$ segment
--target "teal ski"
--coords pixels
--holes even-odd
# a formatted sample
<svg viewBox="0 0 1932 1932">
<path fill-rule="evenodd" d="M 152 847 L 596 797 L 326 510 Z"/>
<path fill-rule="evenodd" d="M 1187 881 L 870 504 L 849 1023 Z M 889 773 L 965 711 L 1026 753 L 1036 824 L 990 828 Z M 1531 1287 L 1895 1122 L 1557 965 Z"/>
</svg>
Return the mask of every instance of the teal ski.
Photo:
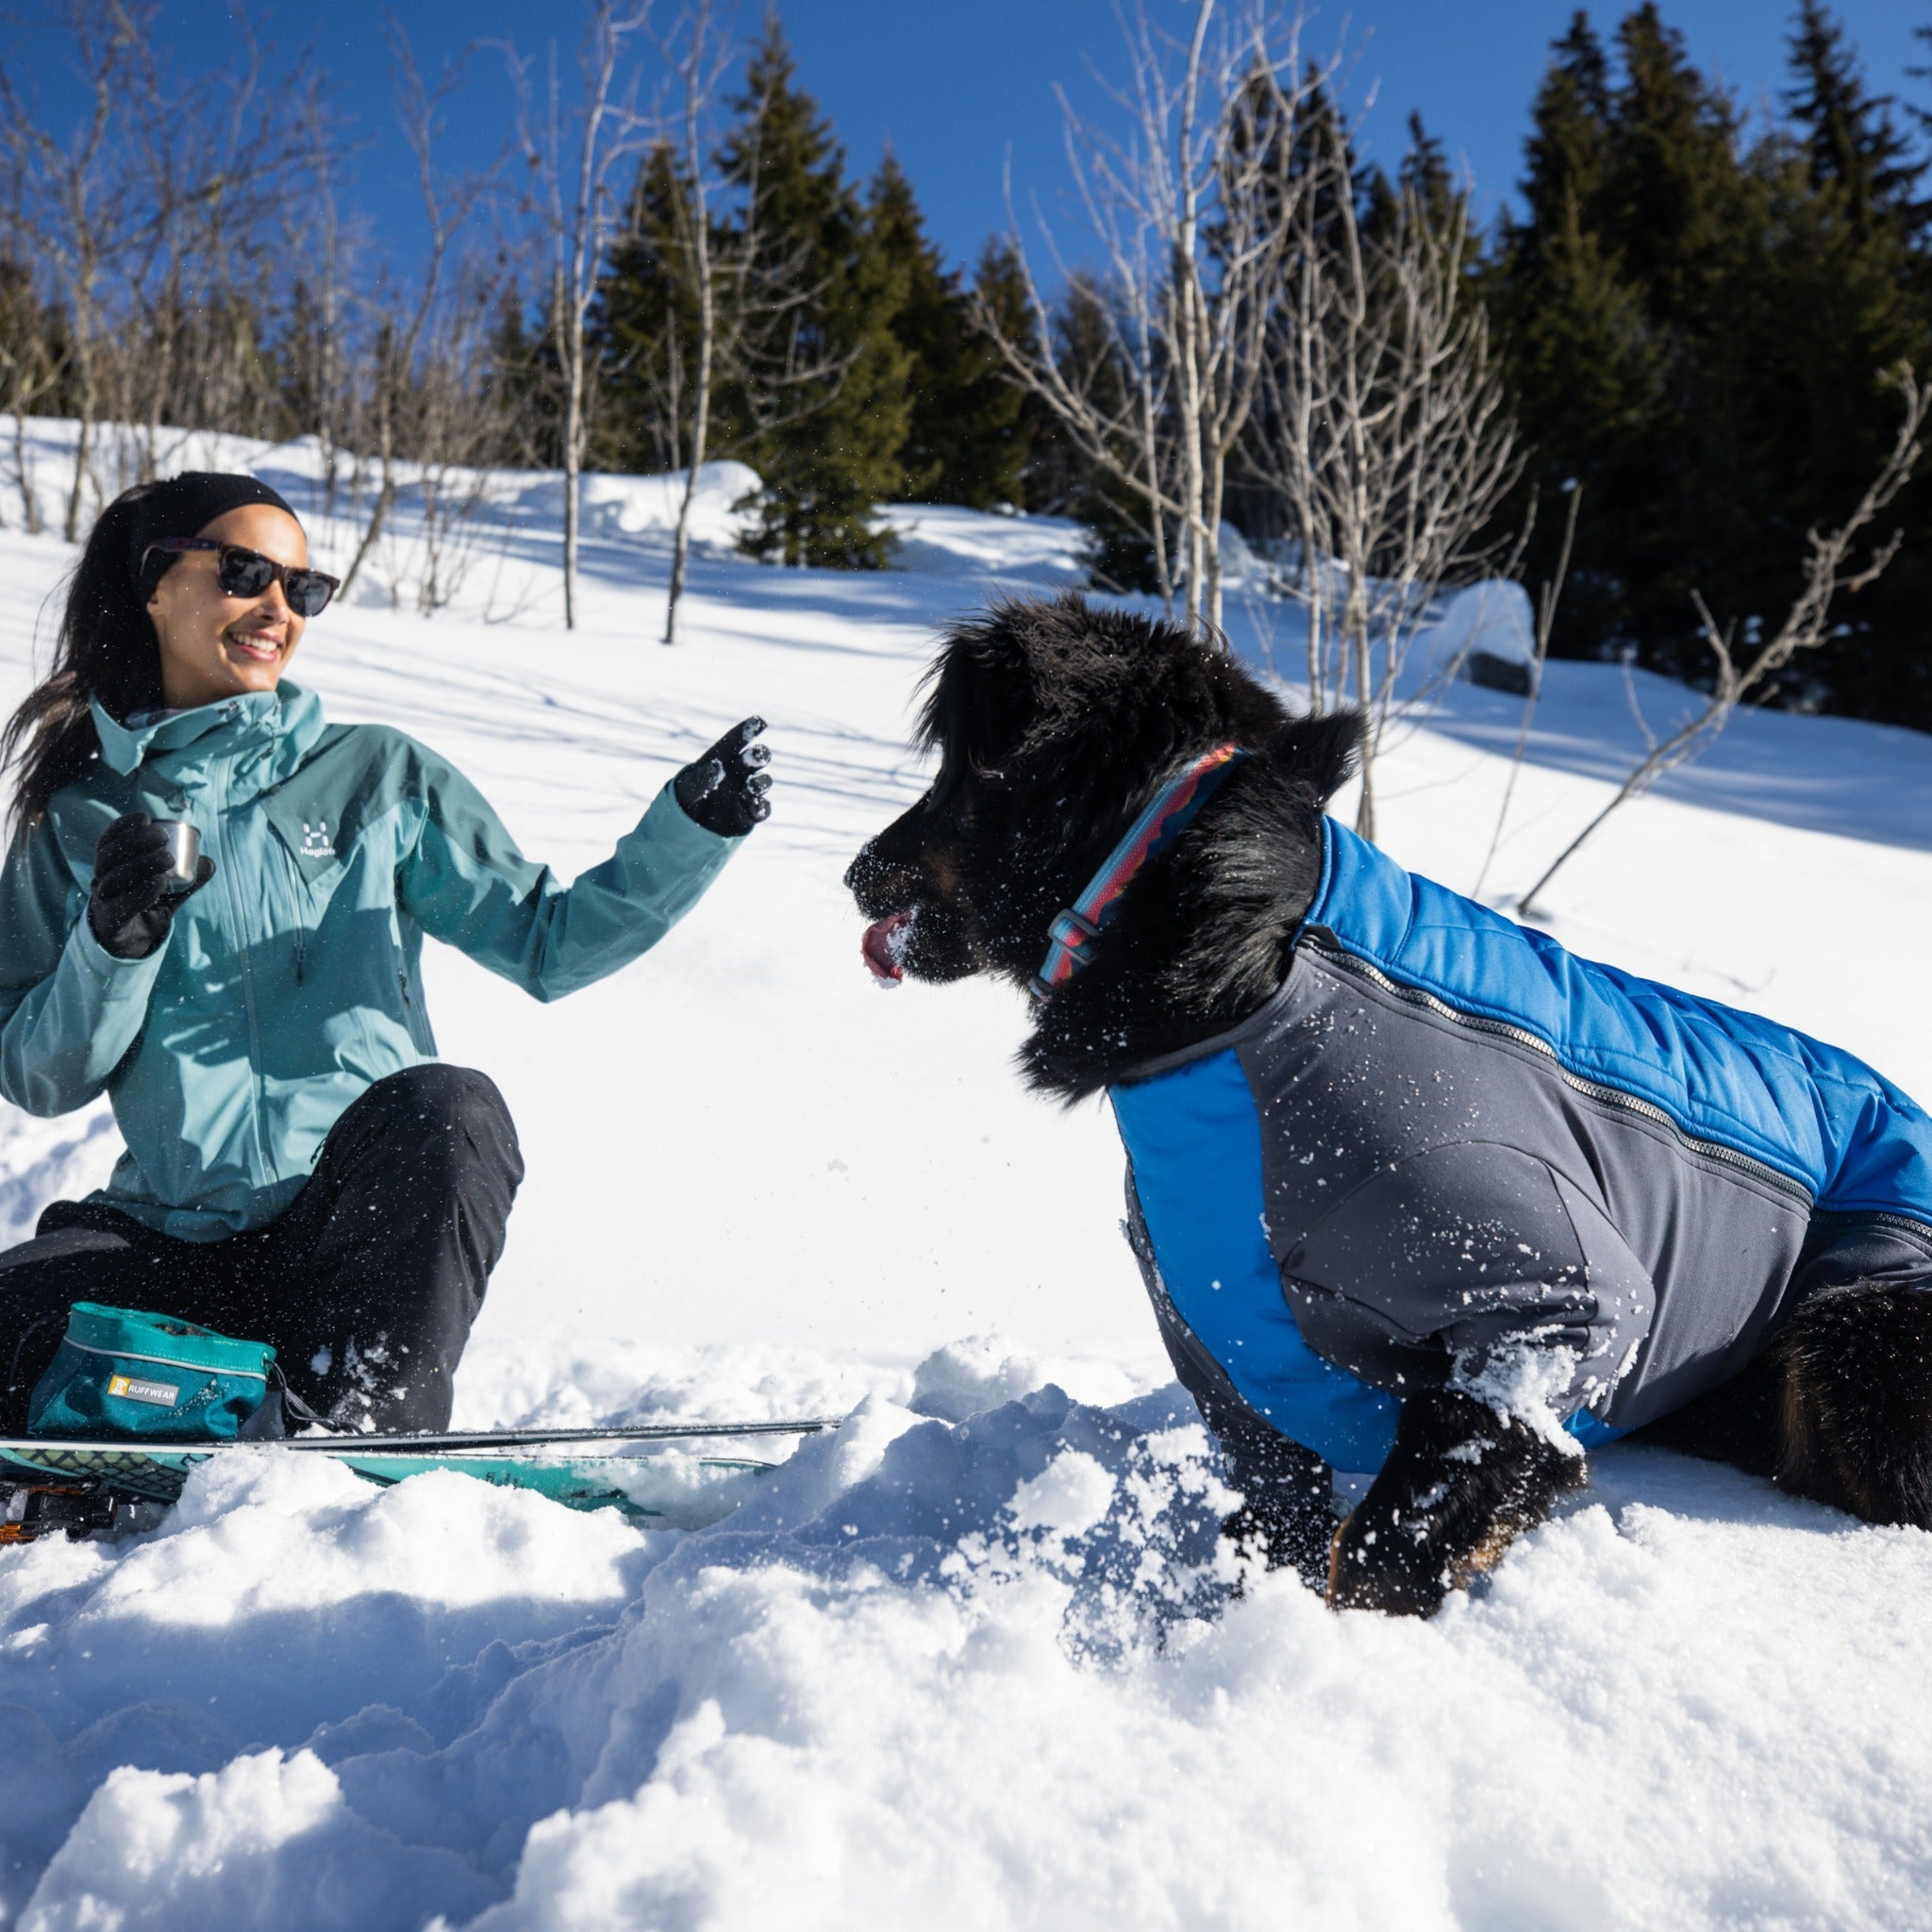
<svg viewBox="0 0 1932 1932">
<path fill-rule="evenodd" d="M 614 1429 L 473 1431 L 414 1436 L 303 1436 L 274 1442 L 181 1444 L 0 1437 L 0 1543 L 28 1541 L 61 1527 L 75 1533 L 110 1526 L 137 1506 L 174 1503 L 193 1468 L 212 1456 L 278 1457 L 293 1453 L 326 1456 L 373 1484 L 387 1487 L 422 1474 L 441 1470 L 499 1486 L 527 1490 L 574 1509 L 618 1508 L 630 1518 L 663 1527 L 697 1528 L 722 1519 L 747 1498 L 751 1484 L 777 1465 L 749 1458 L 691 1453 L 679 1444 L 709 1440 L 813 1434 L 839 1426 L 836 1418 L 741 1424 L 652 1425 Z"/>
</svg>

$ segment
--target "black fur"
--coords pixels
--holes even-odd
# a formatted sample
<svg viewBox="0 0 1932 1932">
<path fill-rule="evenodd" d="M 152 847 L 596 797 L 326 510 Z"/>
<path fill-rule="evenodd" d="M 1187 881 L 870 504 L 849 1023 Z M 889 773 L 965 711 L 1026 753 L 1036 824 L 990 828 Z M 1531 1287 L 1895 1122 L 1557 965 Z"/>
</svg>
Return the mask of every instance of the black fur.
<svg viewBox="0 0 1932 1932">
<path fill-rule="evenodd" d="M 1779 1385 L 1776 1479 L 1782 1486 L 1874 1523 L 1932 1528 L 1932 1282 L 1856 1281 L 1820 1291 L 1805 1303 L 1767 1351 Z"/>
<path fill-rule="evenodd" d="M 940 982 L 988 972 L 1028 985 L 1047 952 L 1049 922 L 1074 899 L 1156 788 L 1187 761 L 1230 740 L 1256 755 L 1233 771 L 1174 846 L 1127 888 L 1084 970 L 1036 1007 L 1021 1066 L 1033 1087 L 1074 1101 L 1150 1060 L 1235 1026 L 1276 992 L 1290 968 L 1294 934 L 1319 882 L 1322 808 L 1351 772 L 1360 737 L 1354 713 L 1297 720 L 1226 655 L 1185 629 L 1068 596 L 1005 603 L 950 633 L 932 673 L 920 734 L 941 763 L 929 792 L 860 852 L 846 880 L 869 920 L 910 913 L 896 957 L 911 975 Z M 1323 1465 L 1293 1443 L 1250 1441 L 1241 1419 L 1204 1410 L 1245 1498 L 1226 1532 L 1254 1557 L 1325 1578 L 1334 1604 L 1426 1615 L 1583 1478 L 1583 1461 L 1456 1390 L 1433 1390 L 1405 1401 L 1391 1457 L 1361 1505 L 1332 1538 Z M 1645 1433 L 1696 1453 L 1714 1454 L 1872 1521 L 1932 1526 L 1932 1281 L 1830 1285 L 1807 1296 L 1742 1375 Z"/>
<path fill-rule="evenodd" d="M 1202 1389 L 1194 1397 L 1222 1451 L 1228 1482 L 1241 1493 L 1241 1505 L 1223 1521 L 1222 1532 L 1241 1557 L 1269 1570 L 1293 1568 L 1312 1589 L 1324 1589 L 1329 1572 L 1331 1546 L 1338 1525 L 1330 1467 L 1316 1454 L 1265 1425 L 1248 1410 L 1224 1405 L 1212 1391 Z"/>
<path fill-rule="evenodd" d="M 936 981 L 991 972 L 1026 985 L 1043 961 L 1050 921 L 1075 897 L 1156 787 L 1187 760 L 1231 741 L 1257 754 L 1229 775 L 1171 853 L 1129 888 L 1086 970 L 1040 1007 L 1021 1060 L 1030 1085 L 1073 1100 L 1095 1091 L 1132 1064 L 1208 1037 L 1244 1017 L 1280 987 L 1295 927 L 1319 881 L 1321 808 L 1350 773 L 1360 737 L 1354 713 L 1296 720 L 1227 657 L 1177 626 L 1091 606 L 1073 592 L 1050 602 L 1009 601 L 951 633 L 935 666 L 922 720 L 922 740 L 941 760 L 928 794 L 863 849 L 845 877 L 867 918 L 915 914 L 900 957 L 908 973 Z"/>
<path fill-rule="evenodd" d="M 1932 1275 L 1891 1275 L 1829 1284 L 1807 1294 L 1756 1357 L 1735 1377 L 1645 1427 L 1642 1440 L 1692 1455 L 1726 1462 L 1803 1496 L 1830 1505 L 1867 1521 L 1932 1529 Z"/>
<path fill-rule="evenodd" d="M 1445 1389 L 1412 1396 L 1403 1404 L 1391 1454 L 1367 1493 L 1335 1536 L 1327 1578 L 1329 1601 L 1337 1607 L 1428 1616 L 1439 1607 L 1447 1592 L 1493 1566 L 1516 1536 L 1544 1521 L 1557 1496 L 1583 1481 L 1583 1457 L 1563 1451 L 1515 1419 L 1506 1418 L 1466 1393 Z"/>
</svg>

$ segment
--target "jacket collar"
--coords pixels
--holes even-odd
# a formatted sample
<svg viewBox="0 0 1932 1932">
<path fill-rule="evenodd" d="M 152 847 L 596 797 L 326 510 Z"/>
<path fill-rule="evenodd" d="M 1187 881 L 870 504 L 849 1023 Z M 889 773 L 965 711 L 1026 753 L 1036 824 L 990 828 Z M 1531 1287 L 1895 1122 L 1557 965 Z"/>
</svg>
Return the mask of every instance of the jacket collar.
<svg viewBox="0 0 1932 1932">
<path fill-rule="evenodd" d="M 272 757 L 279 776 L 311 748 L 325 728 L 320 702 L 311 692 L 284 678 L 275 691 L 249 693 L 190 709 L 133 729 L 111 717 L 96 699 L 91 707 L 105 765 L 119 774 L 129 775 L 143 764 L 177 769 L 254 749 Z"/>
</svg>

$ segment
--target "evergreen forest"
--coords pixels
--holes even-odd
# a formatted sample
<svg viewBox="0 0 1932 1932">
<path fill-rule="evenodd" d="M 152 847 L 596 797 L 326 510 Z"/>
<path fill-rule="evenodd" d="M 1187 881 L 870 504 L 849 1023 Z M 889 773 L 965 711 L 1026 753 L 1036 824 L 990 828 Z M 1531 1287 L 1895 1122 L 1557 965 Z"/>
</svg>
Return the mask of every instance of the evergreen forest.
<svg viewBox="0 0 1932 1932">
<path fill-rule="evenodd" d="M 877 504 L 929 501 L 1079 518 L 1097 587 L 1173 593 L 1159 524 L 1000 352 L 999 339 L 1043 341 L 1074 389 L 1124 417 L 1137 374 L 1124 355 L 1119 290 L 1102 261 L 1037 291 L 1012 237 L 992 236 L 971 264 L 951 266 L 927 231 L 914 185 L 891 152 L 861 179 L 800 73 L 775 10 L 716 87 L 711 138 L 639 140 L 615 191 L 622 215 L 591 247 L 575 365 L 563 282 L 534 255 L 487 248 L 421 292 L 394 279 L 335 298 L 317 248 L 291 285 L 150 280 L 118 317 L 82 306 L 25 192 L 17 136 L 11 209 L 0 211 L 0 412 L 103 413 L 278 437 L 318 433 L 331 449 L 475 464 L 559 464 L 570 434 L 580 468 L 654 473 L 690 462 L 700 388 L 705 458 L 744 461 L 764 480 L 744 544 L 771 563 L 872 570 L 891 563 Z M 1557 573 L 1567 497 L 1581 490 L 1554 652 L 1627 658 L 1697 682 L 1706 659 L 1694 592 L 1749 640 L 1792 602 L 1810 528 L 1842 517 L 1884 460 L 1899 414 L 1886 374 L 1903 364 L 1932 379 L 1932 57 L 1896 99 L 1867 86 L 1857 49 L 1824 0 L 1801 0 L 1784 21 L 1787 84 L 1770 114 L 1751 112 L 1693 64 L 1658 0 L 1610 19 L 1579 10 L 1549 51 L 1520 175 L 1500 217 L 1457 235 L 1461 277 L 1483 312 L 1524 457 L 1487 534 L 1532 585 Z M 1791 667 L 1773 701 L 1932 727 L 1932 472 L 1923 468 L 1886 516 L 1904 532 L 1889 570 L 1835 608 L 1833 642 Z M 1410 152 L 1391 171 L 1352 158 L 1344 175 L 1370 226 L 1404 194 L 1467 212 L 1472 201 L 1426 129 L 1412 122 Z M 1257 544 L 1285 530 L 1255 444 L 1271 421 L 1261 407 L 1228 454 L 1224 515 Z"/>
</svg>

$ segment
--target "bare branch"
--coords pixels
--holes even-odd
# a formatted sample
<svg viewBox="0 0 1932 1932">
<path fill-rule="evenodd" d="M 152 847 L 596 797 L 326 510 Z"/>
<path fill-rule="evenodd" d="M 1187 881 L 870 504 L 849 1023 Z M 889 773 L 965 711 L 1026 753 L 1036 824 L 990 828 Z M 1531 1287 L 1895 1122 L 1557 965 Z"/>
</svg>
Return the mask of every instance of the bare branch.
<svg viewBox="0 0 1932 1932">
<path fill-rule="evenodd" d="M 1613 796 L 1556 858 L 1519 904 L 1523 916 L 1532 916 L 1536 901 L 1565 864 L 1621 806 L 1648 790 L 1657 779 L 1699 756 L 1721 733 L 1739 703 L 1762 695 L 1771 679 L 1800 652 L 1819 648 L 1830 641 L 1830 612 L 1839 594 L 1855 594 L 1875 581 L 1896 555 L 1904 532 L 1897 530 L 1857 565 L 1852 559 L 1857 539 L 1898 495 L 1924 457 L 1923 434 L 1932 398 L 1909 366 L 1901 364 L 1882 379 L 1900 392 L 1903 412 L 1893 443 L 1871 484 L 1843 524 L 1822 535 L 1814 525 L 1807 533 L 1805 579 L 1781 625 L 1740 672 L 1734 654 L 1734 626 L 1720 627 L 1700 591 L 1691 592 L 1702 632 L 1716 663 L 1712 688 L 1706 705 L 1670 735 L 1654 742 Z"/>
<path fill-rule="evenodd" d="M 1069 367 L 1057 351 L 1053 320 L 1015 220 L 1009 243 L 1020 268 L 1032 328 L 1018 336 L 980 299 L 974 316 L 1011 376 L 1051 410 L 1084 463 L 1146 506 L 1163 587 L 1172 589 L 1166 528 L 1174 526 L 1187 616 L 1219 629 L 1223 597 L 1220 531 L 1228 461 L 1247 429 L 1259 398 L 1267 316 L 1291 268 L 1295 212 L 1303 192 L 1289 137 L 1323 75 L 1303 70 L 1299 20 L 1260 0 L 1238 0 L 1217 17 L 1214 0 L 1198 0 L 1186 40 L 1159 31 L 1144 3 L 1124 25 L 1127 79 L 1108 90 L 1127 132 L 1079 116 L 1061 93 L 1067 157 L 1083 219 L 1107 262 L 1100 292 L 1108 367 L 1123 376 L 1117 402 L 1096 394 L 1095 371 Z M 1064 271 L 1051 229 L 1041 224 L 1049 253 Z"/>
<path fill-rule="evenodd" d="M 1262 373 L 1264 427 L 1246 443 L 1251 473 L 1278 498 L 1295 540 L 1295 558 L 1280 585 L 1307 612 L 1308 701 L 1317 711 L 1353 702 L 1369 721 L 1357 829 L 1374 836 L 1374 762 L 1394 723 L 1425 713 L 1459 666 L 1440 662 L 1419 682 L 1404 682 L 1410 645 L 1446 585 L 1486 575 L 1495 557 L 1476 542 L 1520 475 L 1522 461 L 1482 310 L 1468 284 L 1464 263 L 1472 241 L 1467 190 L 1440 211 L 1407 179 L 1365 220 L 1346 129 L 1326 99 L 1311 102 L 1287 137 L 1300 158 L 1290 272 L 1268 317 Z"/>
</svg>

